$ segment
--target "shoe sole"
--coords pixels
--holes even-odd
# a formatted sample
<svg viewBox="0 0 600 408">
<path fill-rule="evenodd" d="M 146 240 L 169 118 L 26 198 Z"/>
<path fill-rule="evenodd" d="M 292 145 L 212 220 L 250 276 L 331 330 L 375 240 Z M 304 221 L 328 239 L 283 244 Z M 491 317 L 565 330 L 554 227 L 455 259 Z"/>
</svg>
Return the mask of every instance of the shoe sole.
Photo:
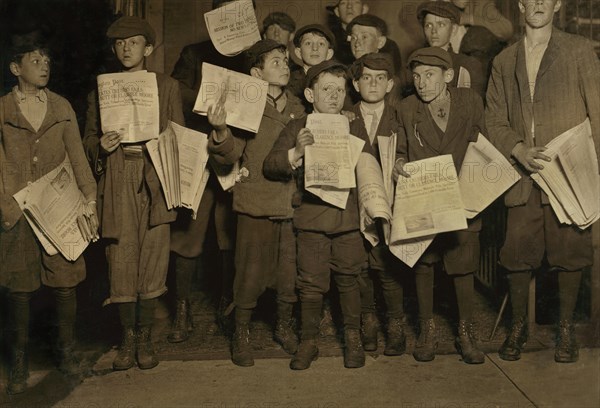
<svg viewBox="0 0 600 408">
<path fill-rule="evenodd" d="M 302 366 L 298 367 L 293 365 L 293 359 L 290 363 L 290 369 L 295 370 L 299 370 L 297 371 L 309 369 L 312 363 L 312 362 L 317 361 L 317 360 L 319 356 L 318 351 L 317 352 L 313 357 L 306 367 Z"/>
<path fill-rule="evenodd" d="M 130 369 L 134 367 L 136 365 L 134 364 L 133 364 L 129 366 L 115 366 L 113 363 L 113 370 L 116 371 L 125 371 Z"/>
<path fill-rule="evenodd" d="M 154 368 L 159 365 L 159 364 L 158 360 L 155 364 L 149 365 L 142 365 L 138 363 L 138 367 L 142 370 L 148 370 Z"/>
</svg>

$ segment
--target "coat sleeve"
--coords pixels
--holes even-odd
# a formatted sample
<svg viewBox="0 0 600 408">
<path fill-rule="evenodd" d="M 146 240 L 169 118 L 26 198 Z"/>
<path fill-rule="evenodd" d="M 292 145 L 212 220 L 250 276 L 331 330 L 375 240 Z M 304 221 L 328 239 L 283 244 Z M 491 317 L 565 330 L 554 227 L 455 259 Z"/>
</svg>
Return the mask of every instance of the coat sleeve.
<svg viewBox="0 0 600 408">
<path fill-rule="evenodd" d="M 296 121 L 292 121 L 283 129 L 263 163 L 263 174 L 267 179 L 277 181 L 288 181 L 292 179 L 294 172 L 290 163 L 288 154 L 289 150 L 295 147 L 296 137 L 302 126 L 296 125 Z"/>
<path fill-rule="evenodd" d="M 398 112 L 398 129 L 396 147 L 396 160 L 401 159 L 408 161 L 408 136 L 412 130 L 406 128 L 406 126 L 410 126 L 405 115 L 402 110 Z"/>
<path fill-rule="evenodd" d="M 179 84 L 175 81 L 174 85 L 169 87 L 169 110 L 168 114 L 169 116 L 169 120 L 178 124 L 185 127 L 185 121 L 183 111 L 182 101 L 182 97 Z"/>
<path fill-rule="evenodd" d="M 106 166 L 106 158 L 100 157 L 100 144 L 99 140 L 102 134 L 100 125 L 99 104 L 96 90 L 94 90 L 88 95 L 87 102 L 87 106 L 86 119 L 84 131 L 83 142 L 84 149 L 87 159 L 91 165 L 93 173 L 99 176 L 105 172 Z"/>
<path fill-rule="evenodd" d="M 191 111 L 194 105 L 201 79 L 197 77 L 198 75 L 198 68 L 203 62 L 197 58 L 196 52 L 192 46 L 188 46 L 183 49 L 171 75 L 175 79 L 179 81 L 180 87 L 181 98 L 183 106 L 186 111 Z"/>
<path fill-rule="evenodd" d="M 600 164 L 600 62 L 591 46 L 583 48 L 577 65 L 578 69 L 580 91 L 585 101 L 588 116 L 590 120 L 593 140 L 595 145 L 597 159 Z"/>
<path fill-rule="evenodd" d="M 246 138 L 244 138 L 234 134 L 228 126 L 227 128 L 227 135 L 223 141 L 219 142 L 215 141 L 216 131 L 212 131 L 209 137 L 208 144 L 208 150 L 210 155 L 217 163 L 225 165 L 231 165 L 240 160 L 246 145 Z"/>
</svg>

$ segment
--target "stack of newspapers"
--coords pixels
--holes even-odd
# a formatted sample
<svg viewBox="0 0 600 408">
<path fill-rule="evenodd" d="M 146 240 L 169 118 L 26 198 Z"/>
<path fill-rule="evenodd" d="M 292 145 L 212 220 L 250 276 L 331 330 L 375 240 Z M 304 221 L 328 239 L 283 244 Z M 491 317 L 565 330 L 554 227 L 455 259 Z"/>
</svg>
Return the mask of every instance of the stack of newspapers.
<svg viewBox="0 0 600 408">
<path fill-rule="evenodd" d="M 208 141 L 207 135 L 181 126 L 173 122 L 169 122 L 167 129 L 159 135 L 158 139 L 153 139 L 146 143 L 148 151 L 161 183 L 168 208 L 181 207 L 192 209 L 196 213 L 208 179 L 208 170 L 206 166 L 208 159 L 207 145 Z"/>
<path fill-rule="evenodd" d="M 45 251 L 50 255 L 62 254 L 69 261 L 77 260 L 92 239 L 97 239 L 97 225 L 92 226 L 95 222 L 90 221 L 93 215 L 88 208 L 84 196 L 78 187 L 68 155 L 60 165 L 38 180 L 16 193 L 14 197 Z"/>
<path fill-rule="evenodd" d="M 548 196 L 552 207 L 559 221 L 564 224 L 576 225 L 579 229 L 585 229 L 600 218 L 600 180 L 598 163 L 589 118 L 583 123 L 565 132 L 551 141 L 543 152 L 553 160 L 549 163 L 543 162 L 544 168 L 531 176 Z"/>
</svg>

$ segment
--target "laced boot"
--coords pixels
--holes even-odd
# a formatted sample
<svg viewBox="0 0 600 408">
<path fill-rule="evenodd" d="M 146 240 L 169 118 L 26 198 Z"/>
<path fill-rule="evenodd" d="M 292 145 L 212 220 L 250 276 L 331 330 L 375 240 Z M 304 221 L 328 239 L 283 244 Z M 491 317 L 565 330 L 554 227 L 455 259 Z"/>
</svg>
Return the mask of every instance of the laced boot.
<svg viewBox="0 0 600 408">
<path fill-rule="evenodd" d="M 61 345 L 58 350 L 59 354 L 59 361 L 58 370 L 67 375 L 77 375 L 82 374 L 84 370 L 81 365 L 81 361 L 77 358 L 75 353 L 73 344 L 67 345 Z"/>
<path fill-rule="evenodd" d="M 11 395 L 22 393 L 27 389 L 27 380 L 29 376 L 28 367 L 27 355 L 25 347 L 19 348 L 15 347 L 12 351 L 12 363 L 6 392 Z"/>
<path fill-rule="evenodd" d="M 435 353 L 438 346 L 435 324 L 433 319 L 420 319 L 420 334 L 417 343 L 413 352 L 413 356 L 417 361 L 424 362 L 432 361 L 435 357 Z"/>
<path fill-rule="evenodd" d="M 183 300 L 178 300 L 175 316 L 171 330 L 167 338 L 169 342 L 174 343 L 184 342 L 189 339 L 189 334 L 193 329 L 193 320 L 189 303 L 187 299 Z"/>
<path fill-rule="evenodd" d="M 472 364 L 479 364 L 484 363 L 485 357 L 484 353 L 477 346 L 473 330 L 472 324 L 464 320 L 459 320 L 458 335 L 455 340 L 455 344 L 465 363 Z"/>
<path fill-rule="evenodd" d="M 122 340 L 116 357 L 113 362 L 113 370 L 127 370 L 133 367 L 135 363 L 135 344 L 136 338 L 135 331 L 133 327 L 125 327 L 123 330 Z"/>
<path fill-rule="evenodd" d="M 361 335 L 363 347 L 365 351 L 376 351 L 378 344 L 378 321 L 377 317 L 375 313 L 363 313 L 361 319 Z"/>
<path fill-rule="evenodd" d="M 233 337 L 232 348 L 232 362 L 238 366 L 247 367 L 253 366 L 254 362 L 250 340 L 250 336 L 249 323 L 237 323 Z"/>
<path fill-rule="evenodd" d="M 387 338 L 386 345 L 384 351 L 384 355 L 389 356 L 397 356 L 401 355 L 405 352 L 406 348 L 406 336 L 404 330 L 404 320 L 401 318 L 389 318 L 387 328 Z"/>
<path fill-rule="evenodd" d="M 558 338 L 555 351 L 555 361 L 559 363 L 572 363 L 578 361 L 579 352 L 575 334 L 575 328 L 573 322 L 567 319 L 559 321 L 559 327 Z"/>
<path fill-rule="evenodd" d="M 298 349 L 298 342 L 296 334 L 293 329 L 293 322 L 292 318 L 293 304 L 281 302 L 278 302 L 277 311 L 277 322 L 274 334 L 275 339 L 282 347 L 287 354 L 295 354 Z"/>
<path fill-rule="evenodd" d="M 346 329 L 344 335 L 345 342 L 344 355 L 344 366 L 347 368 L 359 368 L 365 366 L 365 356 L 360 334 L 359 329 Z"/>
<path fill-rule="evenodd" d="M 293 357 L 290 363 L 290 368 L 294 370 L 304 370 L 309 368 L 312 362 L 317 360 L 319 352 L 317 344 L 317 339 L 302 339 L 300 343 L 297 351 Z"/>
<path fill-rule="evenodd" d="M 522 350 L 526 343 L 528 335 L 527 316 L 521 316 L 514 321 L 509 333 L 499 351 L 499 357 L 504 360 L 511 361 L 515 361 L 520 359 Z"/>
<path fill-rule="evenodd" d="M 151 369 L 157 366 L 159 363 L 154 350 L 151 338 L 151 326 L 142 326 L 138 329 L 137 338 L 137 343 L 136 358 L 140 369 Z"/>
</svg>

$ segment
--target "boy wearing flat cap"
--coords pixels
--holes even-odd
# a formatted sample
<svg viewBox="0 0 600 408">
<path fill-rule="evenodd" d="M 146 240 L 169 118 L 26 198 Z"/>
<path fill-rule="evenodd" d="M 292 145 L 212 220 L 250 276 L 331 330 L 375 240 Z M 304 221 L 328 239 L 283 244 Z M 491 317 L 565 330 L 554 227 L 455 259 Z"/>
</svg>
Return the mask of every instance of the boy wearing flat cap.
<svg viewBox="0 0 600 408">
<path fill-rule="evenodd" d="M 472 57 L 459 53 L 458 50 L 453 50 L 451 44 L 451 39 L 453 35 L 458 30 L 460 17 L 460 9 L 450 2 L 438 1 L 429 1 L 419 5 L 417 9 L 417 17 L 423 29 L 428 45 L 432 47 L 440 47 L 449 52 L 453 62 L 452 66 L 454 70 L 455 74 L 453 79 L 449 85 L 455 87 L 460 86 L 472 88 L 485 100 L 485 81 L 483 69 L 479 61 Z M 459 73 L 462 72 L 465 77 L 461 78 L 461 83 L 459 83 Z"/>
<path fill-rule="evenodd" d="M 359 15 L 368 13 L 370 7 L 363 0 L 340 0 L 337 4 L 326 7 L 328 20 L 328 25 L 335 37 L 336 41 L 335 55 L 337 60 L 347 65 L 351 64 L 355 59 L 352 54 L 348 40 L 347 27 L 352 20 Z"/>
<path fill-rule="evenodd" d="M 157 299 L 168 290 L 165 285 L 169 259 L 170 239 L 170 223 L 175 220 L 176 212 L 168 210 L 156 172 L 143 143 L 121 144 L 122 136 L 114 130 L 102 135 L 97 92 L 93 90 L 88 99 L 88 108 L 84 138 L 86 152 L 96 175 L 100 177 L 98 193 L 102 237 L 108 240 L 107 250 L 110 284 L 110 298 L 105 302 L 118 304 L 120 320 L 123 327 L 122 343 L 113 364 L 114 370 L 128 370 L 137 362 L 140 369 L 150 369 L 158 364 L 151 341 L 151 331 Z M 107 37 L 112 43 L 112 49 L 121 66 L 122 72 L 134 72 L 146 69 L 145 60 L 154 50 L 155 33 L 148 22 L 137 17 L 121 17 L 108 28 Z M 156 72 L 158 90 L 160 121 L 160 132 L 165 131 L 169 121 L 184 125 L 178 82 L 166 75 Z"/>
<path fill-rule="evenodd" d="M 361 271 L 362 284 L 361 289 L 361 330 L 363 346 L 366 351 L 375 351 L 377 347 L 377 335 L 378 331 L 372 274 L 377 276 L 381 284 L 383 295 L 387 308 L 387 338 L 384 355 L 402 355 L 405 349 L 403 298 L 403 290 L 399 277 L 393 274 L 399 267 L 397 260 L 389 251 L 384 239 L 380 239 L 380 244 L 374 247 L 365 241 L 369 254 L 368 266 Z M 378 137 L 390 137 L 398 132 L 399 126 L 395 109 L 386 100 L 386 96 L 393 88 L 395 71 L 390 55 L 383 53 L 368 53 L 357 59 L 350 67 L 353 85 L 362 100 L 355 105 L 353 111 L 364 127 L 369 137 L 369 142 L 380 165 Z"/>
<path fill-rule="evenodd" d="M 360 300 L 358 278 L 361 269 L 367 258 L 359 228 L 359 214 L 356 188 L 351 189 L 345 210 L 325 202 L 305 190 L 303 158 L 306 146 L 314 143 L 313 134 L 306 127 L 306 118 L 291 120 L 283 130 L 264 162 L 265 177 L 286 182 L 295 178 L 298 188 L 294 203 L 293 222 L 297 232 L 298 277 L 296 283 L 300 298 L 302 327 L 301 343 L 289 366 L 295 370 L 306 370 L 318 356 L 317 340 L 324 294 L 329 290 L 330 278 L 332 273 L 339 292 L 344 328 L 345 345 L 344 354 L 344 365 L 348 368 L 362 367 L 366 361 L 360 338 Z M 310 68 L 307 73 L 307 85 L 304 93 L 306 98 L 312 105 L 315 113 L 340 114 L 344 103 L 348 74 L 344 65 L 329 59 Z M 366 141 L 363 152 L 370 152 L 370 144 L 363 125 L 357 120 L 350 123 L 350 133 Z"/>
<path fill-rule="evenodd" d="M 469 143 L 477 140 L 479 132 L 485 134 L 484 113 L 482 99 L 470 88 L 454 88 L 449 86 L 453 76 L 452 59 L 448 52 L 437 46 L 417 50 L 408 58 L 417 95 L 412 95 L 401 102 L 399 113 L 400 130 L 398 134 L 396 161 L 393 176 L 411 177 L 403 168 L 406 162 L 424 159 L 451 153 L 458 175 Z M 484 363 L 484 355 L 477 347 L 472 326 L 473 273 L 479 268 L 479 233 L 481 226 L 481 219 L 477 217 L 469 221 L 467 230 L 438 234 L 414 267 L 419 312 L 420 334 L 413 355 L 417 361 L 430 361 L 434 359 L 437 346 L 436 332 L 433 316 L 433 289 L 434 265 L 441 261 L 447 274 L 453 278 L 458 306 L 459 321 L 458 332 L 455 343 L 465 362 L 471 364 Z"/>
<path fill-rule="evenodd" d="M 296 243 L 292 223 L 292 196 L 296 188 L 292 180 L 270 180 L 263 175 L 263 162 L 281 131 L 290 120 L 304 117 L 304 107 L 298 98 L 284 89 L 289 79 L 288 57 L 285 46 L 273 40 L 266 39 L 258 42 L 245 52 L 247 72 L 255 77 L 269 82 L 267 103 L 257 134 L 245 134 L 227 127 L 224 107 L 220 102 L 213 106 L 208 114 L 208 120 L 214 128 L 209 138 L 209 153 L 220 164 L 231 165 L 241 160 L 241 173 L 244 177 L 233 187 L 233 209 L 237 215 L 237 229 L 233 301 L 235 306 L 235 330 L 232 345 L 232 361 L 239 366 L 254 366 L 250 339 L 250 324 L 252 312 L 256 306 L 258 298 L 270 287 L 275 288 L 277 293 L 277 318 L 275 338 L 287 353 L 294 354 L 297 349 L 297 337 L 292 326 L 292 311 L 296 298 L 295 290 L 296 268 Z"/>
<path fill-rule="evenodd" d="M 388 29 L 386 22 L 382 19 L 372 14 L 361 14 L 353 19 L 348 25 L 346 29 L 347 37 L 350 44 L 351 51 L 355 59 L 359 58 L 363 55 L 368 53 L 379 52 L 390 54 L 395 71 L 399 71 L 402 66 L 401 56 L 398 45 L 391 39 L 387 37 Z"/>
</svg>

